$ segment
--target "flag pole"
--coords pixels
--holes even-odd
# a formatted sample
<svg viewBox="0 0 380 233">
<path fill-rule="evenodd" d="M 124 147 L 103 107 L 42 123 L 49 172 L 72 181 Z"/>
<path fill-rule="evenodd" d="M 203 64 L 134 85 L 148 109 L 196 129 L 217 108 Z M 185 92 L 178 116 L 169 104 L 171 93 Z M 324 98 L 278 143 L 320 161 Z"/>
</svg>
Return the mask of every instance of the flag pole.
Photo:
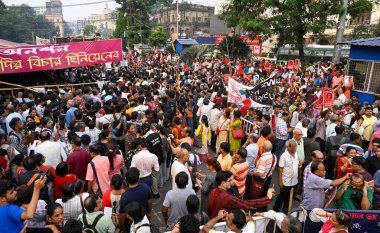
<svg viewBox="0 0 380 233">
<path fill-rule="evenodd" d="M 35 44 L 35 40 L 34 33 L 32 30 L 32 38 L 33 44 Z"/>
</svg>

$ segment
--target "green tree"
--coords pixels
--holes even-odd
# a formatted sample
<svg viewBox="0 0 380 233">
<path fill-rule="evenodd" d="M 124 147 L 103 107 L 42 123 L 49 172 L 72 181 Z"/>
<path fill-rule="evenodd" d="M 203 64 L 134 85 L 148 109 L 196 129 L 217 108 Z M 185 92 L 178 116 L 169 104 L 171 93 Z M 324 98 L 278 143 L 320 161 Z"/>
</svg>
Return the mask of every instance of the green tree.
<svg viewBox="0 0 380 233">
<path fill-rule="evenodd" d="M 370 26 L 368 25 L 362 24 L 358 24 L 360 25 L 355 26 L 350 34 L 349 34 L 347 39 L 351 40 L 362 39 L 368 38 L 371 37 L 370 30 Z"/>
<path fill-rule="evenodd" d="M 13 41 L 22 43 L 29 42 L 29 43 L 33 41 L 32 35 L 40 37 L 47 38 L 59 35 L 59 29 L 45 19 L 45 17 L 41 15 L 36 15 L 34 9 L 26 5 L 23 5 L 15 7 L 9 6 L 0 13 L 0 38 Z"/>
<path fill-rule="evenodd" d="M 73 34 L 73 30 L 72 29 L 69 25 L 68 22 L 64 21 L 63 24 L 64 36 L 68 36 Z"/>
<path fill-rule="evenodd" d="M 371 33 L 373 37 L 380 37 L 380 20 L 378 23 L 372 26 L 370 30 L 371 30 Z"/>
<path fill-rule="evenodd" d="M 309 33 L 318 34 L 322 34 L 325 30 L 333 21 L 329 16 L 341 14 L 344 10 L 342 1 L 334 0 L 266 0 L 233 0 L 231 4 L 225 7 L 221 18 L 226 21 L 228 25 L 235 25 L 249 32 L 253 35 L 260 35 L 264 39 L 273 35 L 277 35 L 277 48 L 289 43 L 299 51 L 299 55 L 303 65 L 304 63 L 304 56 L 305 36 Z M 361 13 L 371 10 L 372 4 L 370 0 L 349 0 L 349 6 L 348 11 L 352 16 L 356 16 Z"/>
<path fill-rule="evenodd" d="M 92 25 L 85 25 L 83 29 L 83 34 L 87 36 L 94 35 L 96 32 L 96 28 L 97 30 L 96 26 Z"/>
<path fill-rule="evenodd" d="M 116 21 L 116 28 L 112 35 L 116 38 L 124 38 L 123 42 L 124 46 L 130 46 L 133 44 L 139 44 L 142 37 L 143 43 L 147 43 L 150 33 L 152 26 L 149 15 L 154 7 L 160 4 L 168 5 L 173 1 L 169 0 L 116 0 L 117 3 L 121 4 L 121 6 L 118 10 L 118 13 Z M 140 36 L 140 24 L 141 26 L 141 37 Z"/>
<path fill-rule="evenodd" d="M 167 40 L 169 37 L 167 33 L 160 27 L 161 28 L 159 28 L 151 33 L 149 37 L 149 45 L 154 46 L 162 46 L 166 44 Z"/>
<path fill-rule="evenodd" d="M 221 42 L 218 47 L 221 52 L 225 55 L 229 55 L 230 58 L 243 58 L 247 57 L 250 51 L 250 50 L 246 43 L 238 36 L 226 36 Z"/>
</svg>

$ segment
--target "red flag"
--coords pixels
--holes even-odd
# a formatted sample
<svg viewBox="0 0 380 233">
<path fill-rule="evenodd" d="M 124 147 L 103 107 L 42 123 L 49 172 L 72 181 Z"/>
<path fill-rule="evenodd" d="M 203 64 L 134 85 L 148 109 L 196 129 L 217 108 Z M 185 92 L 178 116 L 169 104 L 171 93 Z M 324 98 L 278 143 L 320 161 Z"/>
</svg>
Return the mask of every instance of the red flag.
<svg viewBox="0 0 380 233">
<path fill-rule="evenodd" d="M 270 72 L 271 68 L 271 63 L 270 62 L 266 62 L 264 65 L 264 68 L 265 70 Z"/>
<path fill-rule="evenodd" d="M 246 75 L 246 73 L 243 73 L 243 81 L 245 82 L 249 82 L 250 79 L 249 76 Z"/>
</svg>

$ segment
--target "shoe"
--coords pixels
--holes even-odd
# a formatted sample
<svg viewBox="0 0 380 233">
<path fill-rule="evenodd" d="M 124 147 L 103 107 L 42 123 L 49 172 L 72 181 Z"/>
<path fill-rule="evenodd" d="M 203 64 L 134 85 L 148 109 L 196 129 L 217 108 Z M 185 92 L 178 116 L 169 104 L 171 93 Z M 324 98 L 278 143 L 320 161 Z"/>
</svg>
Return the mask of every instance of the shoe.
<svg viewBox="0 0 380 233">
<path fill-rule="evenodd" d="M 157 194 L 153 194 L 153 198 L 160 198 L 160 194 L 158 192 Z"/>
</svg>

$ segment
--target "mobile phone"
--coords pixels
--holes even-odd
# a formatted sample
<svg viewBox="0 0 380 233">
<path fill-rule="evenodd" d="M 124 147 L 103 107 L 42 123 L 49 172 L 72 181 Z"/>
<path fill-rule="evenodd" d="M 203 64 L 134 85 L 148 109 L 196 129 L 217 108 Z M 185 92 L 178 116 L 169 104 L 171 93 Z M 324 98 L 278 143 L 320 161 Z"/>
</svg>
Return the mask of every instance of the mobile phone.
<svg viewBox="0 0 380 233">
<path fill-rule="evenodd" d="M 47 170 L 40 175 L 44 176 L 48 176 L 48 175 L 50 171 L 48 168 Z"/>
</svg>

